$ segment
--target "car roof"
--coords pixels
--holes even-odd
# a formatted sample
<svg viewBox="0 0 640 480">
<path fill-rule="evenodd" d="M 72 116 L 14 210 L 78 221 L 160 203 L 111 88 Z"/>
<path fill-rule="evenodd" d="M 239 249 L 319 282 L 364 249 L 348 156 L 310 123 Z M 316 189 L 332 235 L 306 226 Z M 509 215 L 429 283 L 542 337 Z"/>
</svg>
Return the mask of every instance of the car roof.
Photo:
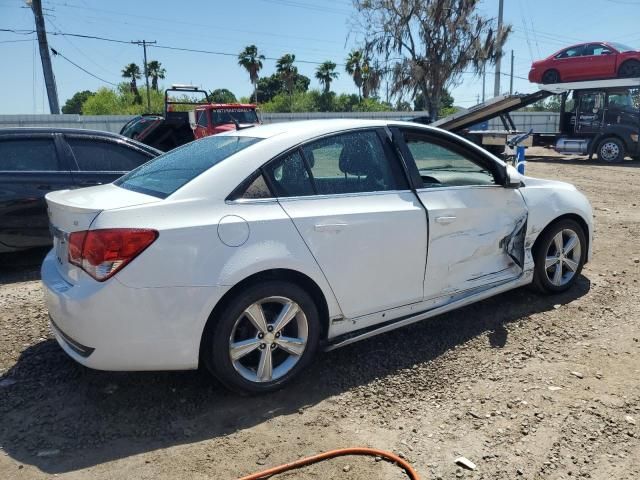
<svg viewBox="0 0 640 480">
<path fill-rule="evenodd" d="M 261 125 L 237 130 L 233 130 L 219 134 L 220 135 L 252 137 L 266 139 L 278 136 L 283 139 L 289 137 L 302 137 L 311 138 L 323 135 L 352 129 L 369 128 L 376 128 L 394 125 L 402 126 L 402 125 L 414 128 L 419 126 L 424 128 L 426 126 L 411 122 L 394 120 L 338 119 L 319 119 L 317 120 L 309 120 L 282 122 Z"/>
<path fill-rule="evenodd" d="M 6 128 L 0 128 L 0 137 L 16 135 L 20 136 L 32 134 L 66 134 L 90 137 L 96 137 L 112 139 L 120 141 L 157 155 L 161 154 L 162 152 L 154 148 L 125 136 L 112 132 L 88 129 L 78 128 L 52 127 L 10 127 Z"/>
</svg>

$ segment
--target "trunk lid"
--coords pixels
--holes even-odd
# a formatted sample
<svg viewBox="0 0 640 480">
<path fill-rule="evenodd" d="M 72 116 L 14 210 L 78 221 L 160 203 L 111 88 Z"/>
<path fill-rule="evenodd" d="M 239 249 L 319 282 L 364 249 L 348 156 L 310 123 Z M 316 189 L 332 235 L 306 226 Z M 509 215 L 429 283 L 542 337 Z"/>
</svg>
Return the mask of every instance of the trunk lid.
<svg viewBox="0 0 640 480">
<path fill-rule="evenodd" d="M 65 190 L 52 192 L 46 195 L 50 227 L 53 238 L 53 248 L 57 261 L 57 267 L 62 276 L 71 283 L 76 283 L 80 269 L 68 262 L 68 241 L 70 233 L 78 231 L 88 230 L 96 217 L 103 211 L 162 201 L 159 198 L 144 194 L 120 188 L 112 184 L 73 190 Z"/>
</svg>

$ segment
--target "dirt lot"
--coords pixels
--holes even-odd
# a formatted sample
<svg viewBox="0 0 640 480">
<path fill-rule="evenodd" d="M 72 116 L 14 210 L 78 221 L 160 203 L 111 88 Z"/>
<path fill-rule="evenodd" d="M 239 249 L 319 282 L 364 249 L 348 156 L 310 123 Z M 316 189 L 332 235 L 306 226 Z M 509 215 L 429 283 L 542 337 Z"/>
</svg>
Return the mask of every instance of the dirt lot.
<svg viewBox="0 0 640 480">
<path fill-rule="evenodd" d="M 596 212 L 595 258 L 585 269 L 575 289 L 568 294 L 544 298 L 526 289 L 510 292 L 459 311 L 320 356 L 304 380 L 276 394 L 258 398 L 240 398 L 223 390 L 201 373 L 109 373 L 88 370 L 69 360 L 50 337 L 36 270 L 28 265 L 38 262 L 38 254 L 1 259 L 0 300 L 0 479 L 44 478 L 53 474 L 68 479 L 231 478 L 329 449 L 350 446 L 372 446 L 403 454 L 424 478 L 525 479 L 631 479 L 640 476 L 640 172 L 640 163 L 627 162 L 622 166 L 604 166 L 582 160 L 547 159 L 529 162 L 528 174 L 571 181 L 590 197 Z M 348 479 L 405 478 L 399 469 L 373 459 L 342 458 L 279 477 L 309 479 L 342 478 Z M 453 462 L 461 454 L 477 464 L 476 471 L 461 470 Z"/>
</svg>

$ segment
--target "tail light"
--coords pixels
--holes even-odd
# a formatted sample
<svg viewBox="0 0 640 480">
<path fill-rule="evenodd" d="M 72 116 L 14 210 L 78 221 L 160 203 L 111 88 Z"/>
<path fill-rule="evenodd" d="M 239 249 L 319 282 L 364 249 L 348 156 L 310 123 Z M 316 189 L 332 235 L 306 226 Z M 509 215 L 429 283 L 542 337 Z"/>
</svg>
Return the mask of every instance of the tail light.
<svg viewBox="0 0 640 480">
<path fill-rule="evenodd" d="M 80 267 L 97 281 L 105 281 L 123 268 L 157 239 L 159 232 L 149 229 L 107 229 L 72 232 L 69 237 L 68 258 L 70 263 Z"/>
</svg>

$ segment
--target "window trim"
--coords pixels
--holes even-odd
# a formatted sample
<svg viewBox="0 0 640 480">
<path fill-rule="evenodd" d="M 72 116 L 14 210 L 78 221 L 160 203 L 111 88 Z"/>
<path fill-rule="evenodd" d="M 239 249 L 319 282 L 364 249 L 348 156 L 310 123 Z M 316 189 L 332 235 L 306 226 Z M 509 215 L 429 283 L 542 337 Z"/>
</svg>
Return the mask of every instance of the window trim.
<svg viewBox="0 0 640 480">
<path fill-rule="evenodd" d="M 305 166 L 314 190 L 314 195 L 283 197 L 279 197 L 274 194 L 275 190 L 268 175 L 265 175 L 265 179 L 275 199 L 284 199 L 301 198 L 305 199 L 316 198 L 334 198 L 340 196 L 367 195 L 388 192 L 402 192 L 411 191 L 411 183 L 408 181 L 406 172 L 404 167 L 397 156 L 392 154 L 385 144 L 384 134 L 380 133 L 384 131 L 384 127 L 374 126 L 348 129 L 337 132 L 332 132 L 325 134 L 303 141 L 278 155 L 264 164 L 260 169 L 263 171 L 274 163 L 282 160 L 296 150 L 299 150 L 305 164 Z M 304 152 L 304 147 L 315 142 L 328 138 L 356 133 L 364 133 L 369 132 L 374 133 L 380 142 L 386 160 L 394 176 L 401 175 L 407 188 L 367 192 L 351 192 L 328 194 L 319 194 L 315 182 L 306 154 Z M 394 170 L 393 162 L 399 170 Z"/>
<path fill-rule="evenodd" d="M 437 189 L 452 188 L 452 187 L 459 188 L 494 186 L 504 187 L 506 179 L 506 167 L 504 167 L 486 154 L 472 150 L 464 145 L 456 142 L 446 136 L 435 131 L 403 126 L 396 126 L 399 133 L 398 140 L 402 144 L 401 151 L 408 156 L 408 160 L 419 173 L 417 163 L 404 139 L 403 132 L 406 131 L 424 136 L 429 142 L 454 152 L 462 156 L 473 163 L 490 171 L 494 178 L 495 185 L 457 185 L 453 186 L 437 187 Z M 420 185 L 416 186 L 416 190 L 427 188 L 424 184 L 420 176 Z"/>
</svg>

